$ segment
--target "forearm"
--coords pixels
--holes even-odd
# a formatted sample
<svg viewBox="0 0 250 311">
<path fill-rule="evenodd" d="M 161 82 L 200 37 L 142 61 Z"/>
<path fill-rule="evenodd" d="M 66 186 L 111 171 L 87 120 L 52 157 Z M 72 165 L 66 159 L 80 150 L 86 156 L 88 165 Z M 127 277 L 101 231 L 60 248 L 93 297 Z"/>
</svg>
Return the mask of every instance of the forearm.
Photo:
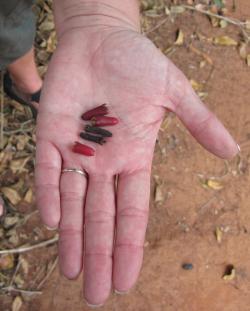
<svg viewBox="0 0 250 311">
<path fill-rule="evenodd" d="M 139 0 L 126 0 L 128 1 L 120 0 L 54 0 L 54 9 L 57 31 L 59 36 L 64 33 L 73 29 L 87 29 L 91 32 L 91 29 L 101 27 L 105 28 L 112 27 L 125 27 L 139 31 L 140 27 L 139 14 Z"/>
</svg>

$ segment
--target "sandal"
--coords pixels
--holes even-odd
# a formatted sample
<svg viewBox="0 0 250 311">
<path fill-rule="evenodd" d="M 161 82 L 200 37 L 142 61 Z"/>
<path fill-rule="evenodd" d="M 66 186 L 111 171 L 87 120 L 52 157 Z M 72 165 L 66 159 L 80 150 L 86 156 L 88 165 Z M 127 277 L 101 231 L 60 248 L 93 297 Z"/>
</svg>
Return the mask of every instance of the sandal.
<svg viewBox="0 0 250 311">
<path fill-rule="evenodd" d="M 3 86 L 4 88 L 4 92 L 12 99 L 18 102 L 23 105 L 29 106 L 32 112 L 33 117 L 36 119 L 37 115 L 37 109 L 33 106 L 31 102 L 35 102 L 39 103 L 41 93 L 41 89 L 38 91 L 32 94 L 27 95 L 27 98 L 23 98 L 21 94 L 18 92 L 13 84 L 13 83 L 8 72 L 6 72 L 4 76 Z"/>
</svg>

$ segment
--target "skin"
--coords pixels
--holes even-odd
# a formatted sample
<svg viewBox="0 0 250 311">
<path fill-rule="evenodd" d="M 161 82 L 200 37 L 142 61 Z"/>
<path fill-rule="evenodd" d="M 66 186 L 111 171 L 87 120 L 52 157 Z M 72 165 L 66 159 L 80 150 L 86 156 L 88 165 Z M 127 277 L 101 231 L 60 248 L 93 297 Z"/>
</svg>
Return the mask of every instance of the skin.
<svg viewBox="0 0 250 311">
<path fill-rule="evenodd" d="M 156 138 L 162 119 L 168 110 L 175 112 L 196 139 L 208 150 L 218 156 L 226 159 L 234 157 L 238 152 L 237 144 L 219 121 L 201 102 L 182 73 L 147 39 L 138 32 L 139 17 L 137 1 L 131 1 L 130 6 L 126 8 L 125 1 L 103 1 L 98 5 L 90 6 L 90 1 L 80 1 L 81 7 L 77 6 L 77 15 L 74 9 L 75 1 L 71 2 L 70 10 L 65 9 L 67 1 L 55 1 L 56 22 L 59 39 L 58 47 L 51 61 L 45 81 L 39 110 L 37 132 L 36 177 L 36 196 L 42 219 L 48 227 L 59 227 L 59 254 L 61 271 L 68 279 L 74 279 L 84 269 L 84 296 L 88 303 L 94 305 L 103 304 L 108 297 L 112 287 L 119 292 L 126 292 L 135 284 L 142 264 L 144 239 L 148 220 L 151 165 Z M 86 111 L 104 103 L 108 103 L 110 115 L 119 118 L 119 125 L 106 128 L 112 131 L 113 136 L 103 147 L 90 142 L 89 146 L 96 148 L 96 155 L 92 157 L 85 157 L 71 152 L 74 141 L 81 141 L 78 135 L 85 124 L 80 117 Z M 87 171 L 88 178 L 76 173 L 61 173 L 62 168 L 77 168 Z M 106 6 L 108 2 L 112 7 L 106 16 Z M 123 5 L 125 13 L 121 14 L 120 10 Z"/>
</svg>

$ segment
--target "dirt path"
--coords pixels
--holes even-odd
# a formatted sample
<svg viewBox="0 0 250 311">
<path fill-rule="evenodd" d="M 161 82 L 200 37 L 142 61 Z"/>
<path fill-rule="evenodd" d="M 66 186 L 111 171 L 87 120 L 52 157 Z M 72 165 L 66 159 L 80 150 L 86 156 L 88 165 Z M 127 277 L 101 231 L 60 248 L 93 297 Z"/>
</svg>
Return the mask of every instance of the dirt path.
<svg viewBox="0 0 250 311">
<path fill-rule="evenodd" d="M 250 104 L 249 100 L 250 82 L 250 69 L 239 56 L 237 47 L 216 47 L 206 40 L 199 40 L 192 34 L 197 33 L 206 38 L 227 34 L 238 41 L 239 31 L 235 26 L 229 26 L 225 29 L 213 28 L 207 17 L 195 13 L 187 12 L 176 18 L 175 23 L 168 21 L 149 36 L 164 51 L 174 44 L 176 30 L 181 29 L 185 35 L 185 43 L 170 52 L 169 57 L 184 71 L 188 78 L 204 84 L 202 92 L 208 93 L 205 101 L 208 106 L 224 123 L 242 147 L 241 155 L 228 163 L 214 157 L 202 149 L 187 132 L 175 117 L 168 117 L 169 126 L 160 132 L 153 164 L 151 212 L 145 247 L 144 263 L 139 281 L 130 294 L 122 296 L 112 295 L 106 305 L 99 310 L 109 311 L 250 311 L 250 178 L 249 174 L 250 144 Z M 76 281 L 66 281 L 56 270 L 46 285 L 42 296 L 26 302 L 21 310 L 34 311 L 78 311 L 88 310 L 82 299 L 82 276 Z M 250 0 L 239 0 L 237 4 L 237 9 L 233 16 L 250 19 Z M 198 49 L 206 52 L 213 62 L 213 66 L 207 64 L 200 69 L 202 58 L 188 48 L 190 43 Z M 236 270 L 236 278 L 227 281 L 222 278 L 228 265 L 233 265 Z M 223 189 L 217 190 L 204 186 L 206 180 L 215 177 Z M 156 203 L 154 199 L 154 190 L 157 182 L 160 186 L 162 198 Z M 219 244 L 215 236 L 216 227 L 222 231 L 222 240 Z M 192 270 L 184 270 L 181 265 L 186 262 L 194 264 Z"/>
</svg>

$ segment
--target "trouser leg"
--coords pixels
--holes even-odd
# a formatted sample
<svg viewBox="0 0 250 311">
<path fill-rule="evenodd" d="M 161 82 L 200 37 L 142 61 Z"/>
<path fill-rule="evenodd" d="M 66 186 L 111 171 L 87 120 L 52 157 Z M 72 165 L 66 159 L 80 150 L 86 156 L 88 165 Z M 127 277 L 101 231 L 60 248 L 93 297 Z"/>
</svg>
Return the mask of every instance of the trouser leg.
<svg viewBox="0 0 250 311">
<path fill-rule="evenodd" d="M 0 70 L 5 68 L 5 67 L 25 54 L 31 49 L 34 41 L 35 33 L 35 17 L 32 11 L 33 0 L 5 0 L 0 2 Z"/>
</svg>

